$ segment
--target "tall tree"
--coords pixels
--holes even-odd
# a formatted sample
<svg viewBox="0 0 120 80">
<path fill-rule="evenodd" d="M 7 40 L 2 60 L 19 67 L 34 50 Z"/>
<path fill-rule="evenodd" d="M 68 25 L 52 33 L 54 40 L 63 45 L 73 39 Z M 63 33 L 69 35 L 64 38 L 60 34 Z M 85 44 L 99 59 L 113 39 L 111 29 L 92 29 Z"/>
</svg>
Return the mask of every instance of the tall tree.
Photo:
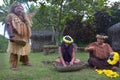
<svg viewBox="0 0 120 80">
<path fill-rule="evenodd" d="M 49 28 L 47 27 L 54 29 L 54 31 L 59 33 L 59 34 L 59 38 L 61 33 L 62 35 L 63 29 L 64 31 L 66 21 L 69 20 L 76 18 L 74 17 L 75 15 L 80 16 L 82 17 L 81 22 L 85 22 L 86 25 L 86 23 L 88 24 L 92 24 L 94 19 L 94 14 L 96 10 L 100 10 L 105 7 L 105 3 L 106 4 L 108 0 L 46 0 L 46 4 L 45 1 L 41 2 L 38 2 L 41 4 L 39 4 L 41 7 L 39 14 L 39 18 L 40 17 L 35 23 L 38 21 L 41 24 L 36 24 L 40 26 L 36 26 L 37 29 L 41 27 L 45 27 Z M 57 40 L 58 38 L 58 37 L 56 38 Z M 73 27 L 75 27 L 74 25 Z M 38 18 L 38 15 L 37 16 Z"/>
<path fill-rule="evenodd" d="M 40 7 L 40 11 L 38 13 L 40 14 L 37 14 L 33 21 L 34 23 L 33 25 L 37 27 L 33 27 L 33 29 L 44 28 L 42 27 L 51 29 L 55 32 L 56 32 L 60 33 L 57 35 L 60 35 L 55 37 L 57 43 L 58 41 L 58 40 L 63 31 L 65 27 L 65 24 L 67 20 L 73 19 L 76 17 L 74 17 L 75 15 L 80 16 L 82 17 L 81 21 L 82 23 L 85 22 L 85 24 L 89 24 L 93 23 L 94 18 L 93 15 L 96 10 L 100 10 L 100 9 L 104 8 L 105 5 L 108 0 L 46 0 L 39 2 L 39 0 L 13 0 L 7 1 L 9 0 L 4 0 L 5 2 L 6 3 L 10 5 L 13 1 L 19 1 L 23 3 L 24 2 L 33 1 L 37 3 L 38 2 Z M 81 27 L 80 25 L 79 27 Z M 56 36 L 56 33 L 55 34 Z"/>
</svg>

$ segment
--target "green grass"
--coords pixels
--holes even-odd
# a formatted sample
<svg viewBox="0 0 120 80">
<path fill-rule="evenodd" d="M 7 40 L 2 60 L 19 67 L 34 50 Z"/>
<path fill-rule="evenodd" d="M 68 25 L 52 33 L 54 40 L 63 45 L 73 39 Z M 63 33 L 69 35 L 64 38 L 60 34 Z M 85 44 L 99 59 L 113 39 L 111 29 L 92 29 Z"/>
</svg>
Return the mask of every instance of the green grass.
<svg viewBox="0 0 120 80">
<path fill-rule="evenodd" d="M 20 70 L 16 71 L 13 71 L 9 69 L 10 65 L 9 67 L 9 54 L 4 54 L 0 53 L 0 80 L 120 80 L 120 77 L 118 78 L 113 79 L 109 78 L 104 75 L 100 75 L 96 74 L 95 70 L 94 69 L 90 69 L 88 68 L 73 72 L 57 72 L 54 68 L 52 64 L 44 64 L 40 61 L 54 61 L 58 56 L 58 54 L 56 53 L 48 55 L 44 55 L 43 53 L 31 53 L 30 56 L 30 63 L 33 65 L 30 67 L 22 66 L 20 62 L 19 61 L 18 68 Z M 80 52 L 76 54 L 77 58 L 78 58 L 82 61 L 87 61 L 88 57 L 88 54 L 84 52 Z M 120 70 L 117 72 L 120 73 Z"/>
</svg>

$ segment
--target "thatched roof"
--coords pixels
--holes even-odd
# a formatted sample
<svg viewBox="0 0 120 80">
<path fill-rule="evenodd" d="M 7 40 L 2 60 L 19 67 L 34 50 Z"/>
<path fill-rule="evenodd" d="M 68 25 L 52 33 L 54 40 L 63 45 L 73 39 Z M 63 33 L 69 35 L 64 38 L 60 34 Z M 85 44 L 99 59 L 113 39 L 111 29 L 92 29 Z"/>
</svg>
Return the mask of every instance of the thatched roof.
<svg viewBox="0 0 120 80">
<path fill-rule="evenodd" d="M 38 52 L 43 50 L 43 46 L 46 44 L 50 44 L 52 41 L 52 33 L 53 35 L 52 31 L 48 30 L 34 30 L 36 31 L 32 31 L 31 41 L 32 45 L 32 51 L 34 52 Z"/>
<path fill-rule="evenodd" d="M 120 22 L 110 27 L 108 30 L 109 33 L 115 33 L 120 32 Z"/>
</svg>

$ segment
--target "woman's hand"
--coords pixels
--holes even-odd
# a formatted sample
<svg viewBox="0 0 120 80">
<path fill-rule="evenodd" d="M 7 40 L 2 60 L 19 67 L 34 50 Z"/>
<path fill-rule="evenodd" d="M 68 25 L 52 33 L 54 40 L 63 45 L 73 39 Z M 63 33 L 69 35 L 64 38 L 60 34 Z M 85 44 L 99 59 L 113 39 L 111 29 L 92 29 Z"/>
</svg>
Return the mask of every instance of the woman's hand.
<svg viewBox="0 0 120 80">
<path fill-rule="evenodd" d="M 65 67 L 68 65 L 64 64 L 62 65 Z"/>
<path fill-rule="evenodd" d="M 70 63 L 71 67 L 73 64 L 72 60 Z"/>
</svg>

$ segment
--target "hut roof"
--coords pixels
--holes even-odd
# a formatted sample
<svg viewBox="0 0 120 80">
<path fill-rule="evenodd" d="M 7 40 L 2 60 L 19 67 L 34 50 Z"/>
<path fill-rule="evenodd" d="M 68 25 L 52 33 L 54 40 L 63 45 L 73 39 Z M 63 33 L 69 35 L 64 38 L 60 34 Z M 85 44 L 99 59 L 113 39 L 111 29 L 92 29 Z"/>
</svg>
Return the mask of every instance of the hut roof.
<svg viewBox="0 0 120 80">
<path fill-rule="evenodd" d="M 49 30 L 35 30 L 33 31 L 32 32 L 32 38 L 37 37 L 37 38 L 46 37 L 52 36 L 53 32 Z"/>
</svg>

